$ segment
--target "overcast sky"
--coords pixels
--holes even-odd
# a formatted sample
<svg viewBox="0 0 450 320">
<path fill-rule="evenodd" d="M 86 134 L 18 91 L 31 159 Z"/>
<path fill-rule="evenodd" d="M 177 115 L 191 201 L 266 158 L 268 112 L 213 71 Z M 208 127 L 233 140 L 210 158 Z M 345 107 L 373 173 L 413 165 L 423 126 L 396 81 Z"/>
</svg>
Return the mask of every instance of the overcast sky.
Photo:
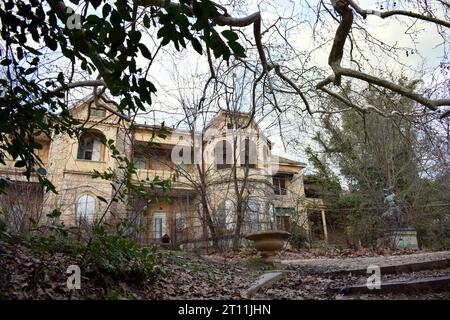
<svg viewBox="0 0 450 320">
<path fill-rule="evenodd" d="M 365 51 L 370 62 L 374 65 L 383 67 L 387 70 L 402 72 L 412 78 L 418 78 L 428 81 L 431 75 L 443 77 L 438 67 L 440 63 L 445 61 L 446 49 L 442 43 L 442 38 L 437 35 L 435 26 L 429 23 L 418 23 L 420 32 L 412 37 L 408 34 L 407 25 L 395 19 L 383 19 L 370 15 L 365 21 L 361 21 L 372 33 L 384 42 L 401 47 L 411 47 L 416 49 L 406 55 L 406 51 L 400 55 L 402 64 L 372 52 L 368 46 Z M 208 66 L 204 56 L 200 56 L 194 51 L 189 49 L 181 54 L 167 55 L 161 55 L 158 62 L 152 68 L 152 78 L 158 85 L 158 95 L 152 108 L 153 112 L 139 120 L 149 123 L 165 121 L 169 125 L 175 125 L 183 117 L 177 99 L 180 83 L 187 92 L 202 88 L 203 82 L 196 79 L 182 81 L 184 76 L 187 80 L 192 75 L 208 73 Z M 271 25 L 278 16 L 288 16 L 292 14 L 299 20 L 314 21 L 315 17 L 305 7 L 306 1 L 294 1 L 281 0 L 269 2 L 270 4 L 260 2 L 260 8 L 265 26 Z M 306 160 L 300 148 L 293 149 L 289 147 L 286 151 L 280 137 L 280 130 L 276 125 L 269 128 L 273 119 L 263 120 L 257 119 L 265 133 L 274 143 L 274 152 L 284 156 L 304 161 Z M 314 49 L 319 41 L 313 39 L 310 32 L 310 27 L 304 26 L 290 30 L 288 40 L 298 51 Z M 307 126 L 296 126 L 296 119 L 287 120 L 281 129 L 284 135 L 297 137 L 304 142 L 303 148 L 311 143 L 310 138 L 318 128 L 313 125 Z M 309 64 L 328 69 L 327 61 L 332 42 L 313 52 L 312 59 Z M 247 7 L 240 11 L 230 12 L 234 15 L 243 16 L 257 10 L 256 6 L 247 1 Z M 379 8 L 380 1 L 358 1 L 367 8 L 374 9 Z M 385 7 L 392 5 L 393 1 L 382 1 Z M 308 122 L 306 114 L 304 119 L 298 119 L 298 122 Z M 247 28 L 246 33 L 251 38 L 251 29 Z M 359 43 L 364 48 L 364 40 Z"/>
<path fill-rule="evenodd" d="M 394 18 L 381 19 L 375 16 L 369 16 L 366 20 L 356 17 L 354 22 L 363 26 L 379 39 L 393 46 L 414 48 L 413 52 L 405 50 L 399 54 L 400 60 L 395 61 L 377 51 L 362 38 L 357 38 L 357 44 L 363 50 L 371 67 L 402 73 L 412 79 L 423 79 L 425 86 L 437 77 L 441 79 L 449 78 L 439 67 L 440 63 L 448 61 L 446 57 L 449 49 L 444 47 L 443 40 L 438 34 L 434 25 L 426 22 L 418 22 L 413 26 L 420 31 L 412 36 L 409 27 L 411 20 L 405 17 L 401 22 Z M 319 31 L 313 39 L 311 28 L 316 20 L 316 15 L 308 6 L 315 7 L 319 0 L 300 0 L 292 1 L 286 0 L 264 1 L 243 0 L 235 1 L 238 5 L 234 7 L 226 6 L 230 15 L 242 17 L 258 10 L 262 12 L 263 30 L 275 22 L 278 17 L 293 17 L 290 22 L 286 22 L 289 28 L 285 39 L 299 52 L 309 52 L 310 60 L 295 59 L 283 61 L 282 65 L 292 68 L 307 67 L 318 67 L 331 73 L 327 61 L 337 23 L 327 14 L 322 15 L 326 18 L 329 27 Z M 178 52 L 166 46 L 159 54 L 150 71 L 150 75 L 158 90 L 157 95 L 147 114 L 139 117 L 139 121 L 157 125 L 163 121 L 170 126 L 178 125 L 184 117 L 178 101 L 181 92 L 188 97 L 192 93 L 199 95 L 208 72 L 208 66 L 205 55 L 201 56 L 188 46 L 188 49 Z M 275 117 L 270 115 L 263 119 L 257 115 L 256 119 L 265 134 L 274 144 L 273 151 L 277 154 L 301 161 L 307 161 L 302 150 L 311 144 L 311 138 L 319 128 L 308 114 L 292 114 L 288 112 L 282 116 L 281 127 L 274 125 Z M 392 8 L 395 2 L 397 10 L 402 8 L 404 2 L 409 5 L 410 1 L 390 1 L 358 0 L 359 4 L 367 9 Z M 263 38 L 263 43 L 279 44 L 285 41 L 267 33 Z M 151 51 L 158 45 L 159 39 L 149 37 L 143 39 Z M 282 104 L 299 101 L 297 96 L 287 95 L 278 97 Z M 292 145 L 284 144 L 281 139 L 280 131 L 287 139 L 283 142 L 288 142 L 293 136 L 299 143 Z M 248 38 L 253 41 L 252 28 L 248 27 L 243 30 Z M 270 52 L 272 58 L 283 60 L 283 53 Z M 348 57 L 344 56 L 343 63 L 346 67 L 357 67 L 348 63 Z M 247 111 L 251 108 L 250 103 L 242 106 L 242 111 Z M 246 96 L 243 101 L 249 101 L 250 90 L 246 90 Z M 362 65 L 366 72 L 372 72 L 368 65 Z M 403 7 L 418 12 L 418 8 Z M 437 0 L 429 0 L 429 4 L 433 5 Z M 314 100 L 310 102 L 313 106 L 319 102 Z M 323 45 L 320 49 L 316 49 L 319 44 Z M 194 77 L 201 74 L 204 77 Z"/>
</svg>

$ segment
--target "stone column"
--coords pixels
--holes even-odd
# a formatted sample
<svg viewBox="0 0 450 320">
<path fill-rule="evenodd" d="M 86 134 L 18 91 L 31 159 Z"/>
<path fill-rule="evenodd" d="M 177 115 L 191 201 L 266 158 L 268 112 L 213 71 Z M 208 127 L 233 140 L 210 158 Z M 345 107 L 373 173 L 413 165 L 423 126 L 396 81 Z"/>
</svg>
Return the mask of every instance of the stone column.
<svg viewBox="0 0 450 320">
<path fill-rule="evenodd" d="M 321 214 L 323 227 L 324 237 L 325 242 L 328 242 L 328 235 L 326 221 L 325 210 L 323 209 L 321 209 Z"/>
</svg>

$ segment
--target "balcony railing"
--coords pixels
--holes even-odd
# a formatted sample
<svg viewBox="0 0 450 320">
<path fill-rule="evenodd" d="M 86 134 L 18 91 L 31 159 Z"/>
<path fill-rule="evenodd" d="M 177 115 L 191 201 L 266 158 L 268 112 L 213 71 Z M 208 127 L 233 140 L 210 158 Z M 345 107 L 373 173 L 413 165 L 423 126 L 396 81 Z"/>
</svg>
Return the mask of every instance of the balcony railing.
<svg viewBox="0 0 450 320">
<path fill-rule="evenodd" d="M 138 169 L 137 171 L 138 179 L 141 181 L 151 181 L 158 176 L 161 180 L 172 179 L 175 174 L 175 170 L 153 169 Z M 176 187 L 185 188 L 189 188 L 190 184 L 189 185 L 189 180 L 184 176 L 179 174 L 176 178 L 175 185 Z"/>
</svg>

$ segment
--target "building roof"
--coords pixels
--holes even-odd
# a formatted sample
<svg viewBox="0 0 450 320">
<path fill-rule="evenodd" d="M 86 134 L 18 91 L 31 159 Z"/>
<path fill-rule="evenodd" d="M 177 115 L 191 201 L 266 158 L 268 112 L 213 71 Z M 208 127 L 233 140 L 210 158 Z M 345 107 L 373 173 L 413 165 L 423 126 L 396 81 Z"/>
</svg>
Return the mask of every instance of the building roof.
<svg viewBox="0 0 450 320">
<path fill-rule="evenodd" d="M 273 155 L 272 156 L 272 160 L 278 160 L 278 163 L 283 164 L 293 165 L 295 166 L 306 167 L 306 165 L 305 163 L 290 159 L 281 156 Z"/>
</svg>

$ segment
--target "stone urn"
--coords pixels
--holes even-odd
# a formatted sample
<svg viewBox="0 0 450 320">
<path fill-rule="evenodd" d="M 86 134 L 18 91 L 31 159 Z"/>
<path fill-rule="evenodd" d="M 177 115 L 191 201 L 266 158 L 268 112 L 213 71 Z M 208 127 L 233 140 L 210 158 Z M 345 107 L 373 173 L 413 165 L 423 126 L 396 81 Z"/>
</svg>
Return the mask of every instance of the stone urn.
<svg viewBox="0 0 450 320">
<path fill-rule="evenodd" d="M 290 237 L 290 233 L 285 231 L 277 230 L 272 230 L 268 231 L 263 231 L 250 234 L 246 236 L 246 239 L 253 241 L 255 248 L 263 253 L 268 254 L 273 253 L 278 250 L 280 250 L 283 246 L 285 241 Z"/>
</svg>

